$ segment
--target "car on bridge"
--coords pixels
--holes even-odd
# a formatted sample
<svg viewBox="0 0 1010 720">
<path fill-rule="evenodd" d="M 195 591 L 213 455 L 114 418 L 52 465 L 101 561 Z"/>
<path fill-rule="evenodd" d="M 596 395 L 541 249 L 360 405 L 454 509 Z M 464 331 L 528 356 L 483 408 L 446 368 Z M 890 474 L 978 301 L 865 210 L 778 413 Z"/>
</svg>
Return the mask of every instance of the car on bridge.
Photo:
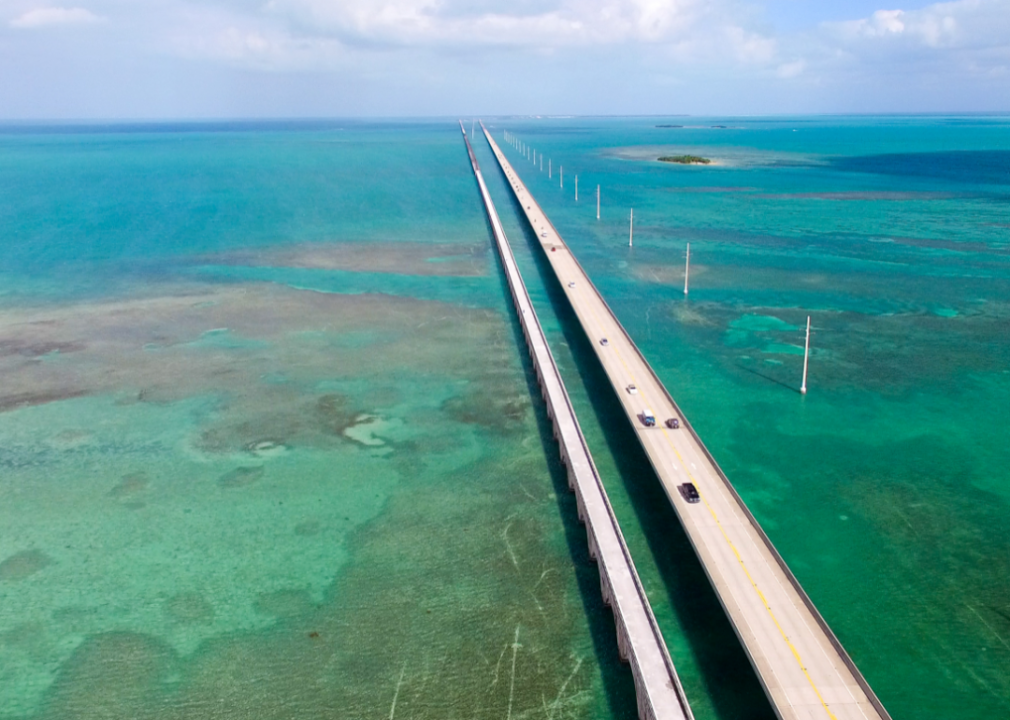
<svg viewBox="0 0 1010 720">
<path fill-rule="evenodd" d="M 644 426 L 649 427 L 655 426 L 656 422 L 654 415 L 650 409 L 646 408 L 639 414 L 639 418 L 640 418 Z"/>
<path fill-rule="evenodd" d="M 627 385 L 626 389 L 628 393 L 633 395 L 638 394 L 638 390 L 635 384 L 630 384 L 628 385 Z"/>
<path fill-rule="evenodd" d="M 678 488 L 683 498 L 689 503 L 698 503 L 700 500 L 700 496 L 696 488 L 693 483 L 688 482 L 680 485 Z"/>
<path fill-rule="evenodd" d="M 600 345 L 605 347 L 609 345 L 608 338 L 604 337 L 599 340 Z"/>
<path fill-rule="evenodd" d="M 671 429 L 678 429 L 680 425 L 678 418 L 672 417 L 674 418 L 668 418 L 665 422 L 666 426 Z"/>
</svg>

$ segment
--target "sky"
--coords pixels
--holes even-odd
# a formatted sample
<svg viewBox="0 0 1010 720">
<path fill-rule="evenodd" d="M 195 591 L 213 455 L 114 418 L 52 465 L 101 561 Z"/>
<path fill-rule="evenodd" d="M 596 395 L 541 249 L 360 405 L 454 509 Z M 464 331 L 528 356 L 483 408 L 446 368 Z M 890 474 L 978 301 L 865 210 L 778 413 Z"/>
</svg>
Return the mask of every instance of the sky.
<svg viewBox="0 0 1010 720">
<path fill-rule="evenodd" d="M 619 115 L 752 115 L 811 113 L 941 113 L 1010 111 L 1010 0 L 959 0 L 937 3 L 882 0 L 155 0 L 0 0 L 0 119 L 85 119 L 232 118 L 542 114 Z"/>
</svg>

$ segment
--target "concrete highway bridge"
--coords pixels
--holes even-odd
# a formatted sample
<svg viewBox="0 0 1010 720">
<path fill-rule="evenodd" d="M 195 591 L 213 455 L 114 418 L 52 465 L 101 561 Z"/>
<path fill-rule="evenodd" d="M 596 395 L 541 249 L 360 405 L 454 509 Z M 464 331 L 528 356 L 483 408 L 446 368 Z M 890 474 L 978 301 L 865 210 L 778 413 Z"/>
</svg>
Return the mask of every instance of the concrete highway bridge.
<svg viewBox="0 0 1010 720">
<path fill-rule="evenodd" d="M 586 443 L 560 374 L 534 309 L 464 128 L 461 121 L 460 126 L 520 323 L 522 328 L 567 472 L 569 487 L 575 492 L 579 516 L 586 526 L 590 553 L 599 566 L 603 599 L 613 609 L 620 657 L 630 664 L 634 679 L 640 720 L 693 720 L 693 716 L 621 531 Z"/>
</svg>

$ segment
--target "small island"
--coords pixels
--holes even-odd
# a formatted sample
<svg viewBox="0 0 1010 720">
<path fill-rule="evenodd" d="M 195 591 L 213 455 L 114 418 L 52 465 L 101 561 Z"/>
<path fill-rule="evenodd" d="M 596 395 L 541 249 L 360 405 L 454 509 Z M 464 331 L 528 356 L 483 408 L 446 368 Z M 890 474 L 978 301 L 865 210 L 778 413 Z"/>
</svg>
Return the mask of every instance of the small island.
<svg viewBox="0 0 1010 720">
<path fill-rule="evenodd" d="M 694 164 L 702 164 L 706 165 L 711 163 L 711 159 L 693 155 L 681 155 L 677 156 L 664 156 L 657 158 L 661 162 L 667 162 L 687 165 Z"/>
</svg>

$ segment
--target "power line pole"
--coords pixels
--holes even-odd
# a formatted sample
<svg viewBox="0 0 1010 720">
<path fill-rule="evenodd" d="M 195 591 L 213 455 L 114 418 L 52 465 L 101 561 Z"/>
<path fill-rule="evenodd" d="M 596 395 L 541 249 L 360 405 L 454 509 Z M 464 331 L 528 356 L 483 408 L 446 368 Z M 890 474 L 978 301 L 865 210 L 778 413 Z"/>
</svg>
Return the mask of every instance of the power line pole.
<svg viewBox="0 0 1010 720">
<path fill-rule="evenodd" d="M 690 245 L 691 244 L 687 243 L 686 257 L 685 272 L 685 278 L 684 293 L 686 297 L 688 294 L 689 264 L 690 258 Z"/>
<path fill-rule="evenodd" d="M 807 377 L 809 352 L 810 336 L 810 316 L 807 317 L 804 361 L 802 382 L 800 390 L 801 394 L 807 394 Z"/>
</svg>

